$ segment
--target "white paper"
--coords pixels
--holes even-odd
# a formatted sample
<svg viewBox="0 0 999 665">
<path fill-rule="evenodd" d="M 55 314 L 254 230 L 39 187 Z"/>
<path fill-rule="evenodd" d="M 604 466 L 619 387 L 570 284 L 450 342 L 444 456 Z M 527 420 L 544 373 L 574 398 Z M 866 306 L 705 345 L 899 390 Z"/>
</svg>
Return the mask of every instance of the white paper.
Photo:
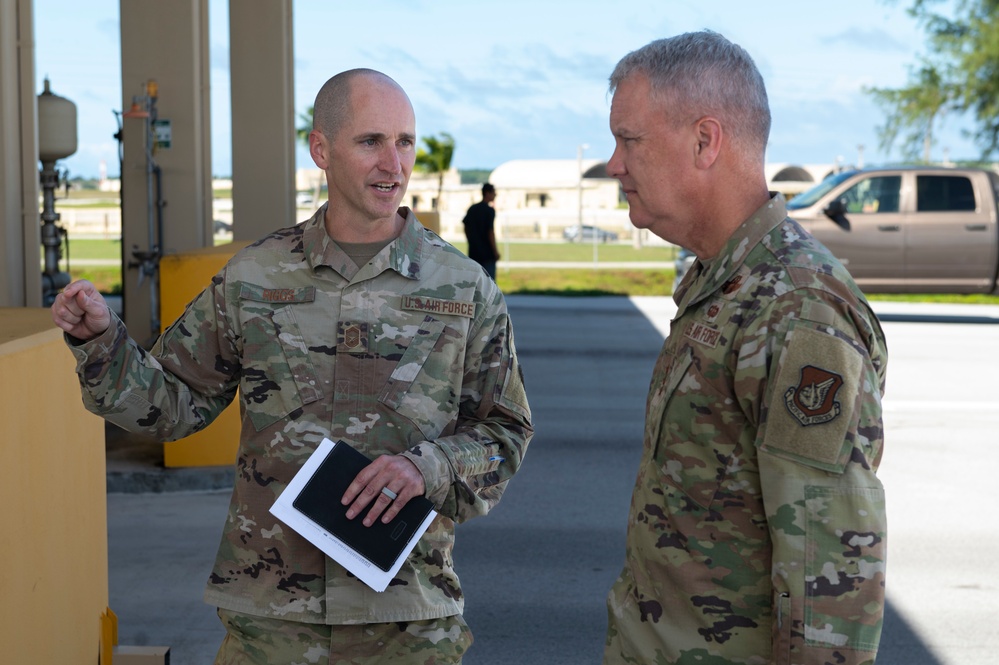
<svg viewBox="0 0 999 665">
<path fill-rule="evenodd" d="M 392 568 L 386 572 L 377 567 L 295 508 L 293 503 L 319 466 L 336 444 L 326 437 L 271 507 L 270 512 L 361 580 L 375 591 L 384 591 L 395 576 L 410 553 L 436 516 L 436 511 L 431 511 L 423 522 L 417 529 Z"/>
</svg>

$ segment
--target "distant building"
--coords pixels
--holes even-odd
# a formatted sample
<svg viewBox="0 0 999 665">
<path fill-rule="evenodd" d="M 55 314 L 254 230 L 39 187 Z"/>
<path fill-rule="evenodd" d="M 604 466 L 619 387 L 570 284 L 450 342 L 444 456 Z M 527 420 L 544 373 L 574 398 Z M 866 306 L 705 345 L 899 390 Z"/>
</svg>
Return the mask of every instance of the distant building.
<svg viewBox="0 0 999 665">
<path fill-rule="evenodd" d="M 605 162 L 590 159 L 582 161 L 582 177 L 580 177 L 580 163 L 575 160 L 513 160 L 500 165 L 491 173 L 489 180 L 497 189 L 496 209 L 509 210 L 536 209 L 578 210 L 581 196 L 583 209 L 613 210 L 619 207 L 622 202 L 618 180 L 607 177 Z"/>
<path fill-rule="evenodd" d="M 770 190 L 780 192 L 789 198 L 813 186 L 824 179 L 841 171 L 854 168 L 835 164 L 816 164 L 800 165 L 784 163 L 765 164 L 765 174 Z"/>
<path fill-rule="evenodd" d="M 623 239 L 636 239 L 628 216 L 627 203 L 616 179 L 608 176 L 605 161 L 593 159 L 566 160 L 513 160 L 503 163 L 491 172 L 488 179 L 496 188 L 497 238 L 561 239 L 563 230 L 580 222 L 616 232 Z M 447 240 L 463 240 L 461 221 L 469 206 L 481 199 L 481 184 L 462 184 L 459 172 L 452 168 L 445 174 L 438 207 L 441 233 Z M 847 167 L 834 164 L 803 164 L 776 163 L 766 165 L 765 172 L 770 190 L 781 192 L 789 198 Z M 418 213 L 433 210 L 439 184 L 437 175 L 413 172 L 404 203 Z M 311 192 L 326 184 L 322 171 L 314 168 L 297 170 L 296 185 L 299 192 Z M 647 234 L 642 237 L 642 242 L 660 242 Z"/>
</svg>

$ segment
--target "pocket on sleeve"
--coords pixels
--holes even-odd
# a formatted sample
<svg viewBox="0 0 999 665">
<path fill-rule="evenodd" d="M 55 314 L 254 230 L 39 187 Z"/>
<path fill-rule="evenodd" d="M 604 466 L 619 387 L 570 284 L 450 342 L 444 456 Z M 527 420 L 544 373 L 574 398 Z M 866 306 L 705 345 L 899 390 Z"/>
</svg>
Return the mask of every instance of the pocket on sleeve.
<svg viewBox="0 0 999 665">
<path fill-rule="evenodd" d="M 876 651 L 881 633 L 885 586 L 886 536 L 885 497 L 883 488 L 831 487 L 808 486 L 806 492 L 805 609 L 805 642 L 812 645 Z"/>
</svg>

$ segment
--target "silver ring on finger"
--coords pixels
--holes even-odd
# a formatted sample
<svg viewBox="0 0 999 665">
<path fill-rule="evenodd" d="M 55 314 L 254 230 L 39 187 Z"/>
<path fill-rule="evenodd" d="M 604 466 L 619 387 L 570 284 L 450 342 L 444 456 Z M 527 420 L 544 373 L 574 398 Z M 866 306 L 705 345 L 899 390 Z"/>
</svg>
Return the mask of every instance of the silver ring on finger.
<svg viewBox="0 0 999 665">
<path fill-rule="evenodd" d="M 382 487 L 381 493 L 383 494 L 391 500 L 395 500 L 398 496 L 396 492 L 394 492 L 386 487 Z"/>
</svg>

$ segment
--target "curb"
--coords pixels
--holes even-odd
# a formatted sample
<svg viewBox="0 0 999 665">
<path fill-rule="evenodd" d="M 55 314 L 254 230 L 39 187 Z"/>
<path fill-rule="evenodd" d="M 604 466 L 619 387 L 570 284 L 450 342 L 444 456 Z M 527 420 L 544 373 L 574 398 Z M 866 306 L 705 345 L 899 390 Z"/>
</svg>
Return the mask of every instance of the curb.
<svg viewBox="0 0 999 665">
<path fill-rule="evenodd" d="M 208 491 L 229 490 L 234 486 L 234 467 L 211 467 L 145 470 L 129 471 L 107 471 L 107 494 L 124 494 L 157 493 L 185 491 Z"/>
</svg>

